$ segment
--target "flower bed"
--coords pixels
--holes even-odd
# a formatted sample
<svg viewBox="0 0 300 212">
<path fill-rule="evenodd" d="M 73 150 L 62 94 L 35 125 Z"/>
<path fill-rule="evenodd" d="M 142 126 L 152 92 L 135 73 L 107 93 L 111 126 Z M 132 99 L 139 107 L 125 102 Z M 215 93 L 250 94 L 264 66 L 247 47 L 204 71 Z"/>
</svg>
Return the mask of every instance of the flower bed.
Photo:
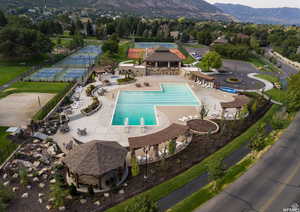
<svg viewBox="0 0 300 212">
<path fill-rule="evenodd" d="M 242 82 L 240 80 L 240 79 L 232 77 L 231 78 L 227 78 L 225 81 L 229 83 L 233 83 L 234 84 Z"/>
<path fill-rule="evenodd" d="M 92 92 L 96 87 L 96 86 L 92 84 L 93 85 L 88 86 L 88 88 L 86 90 L 86 95 L 88 96 L 92 96 Z"/>
</svg>

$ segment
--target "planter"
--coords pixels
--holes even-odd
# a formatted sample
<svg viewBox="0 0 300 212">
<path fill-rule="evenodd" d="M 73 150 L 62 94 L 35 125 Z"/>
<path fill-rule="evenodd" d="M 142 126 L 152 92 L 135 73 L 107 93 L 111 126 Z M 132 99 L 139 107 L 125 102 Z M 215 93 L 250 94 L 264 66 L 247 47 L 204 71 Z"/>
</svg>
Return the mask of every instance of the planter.
<svg viewBox="0 0 300 212">
<path fill-rule="evenodd" d="M 84 116 L 88 116 L 92 115 L 97 112 L 97 111 L 101 109 L 102 105 L 102 102 L 101 102 L 97 99 L 99 102 L 97 107 L 89 112 L 85 112 L 83 108 L 83 110 L 81 110 L 81 112 Z M 95 102 L 91 103 L 94 104 L 94 103 Z"/>
</svg>

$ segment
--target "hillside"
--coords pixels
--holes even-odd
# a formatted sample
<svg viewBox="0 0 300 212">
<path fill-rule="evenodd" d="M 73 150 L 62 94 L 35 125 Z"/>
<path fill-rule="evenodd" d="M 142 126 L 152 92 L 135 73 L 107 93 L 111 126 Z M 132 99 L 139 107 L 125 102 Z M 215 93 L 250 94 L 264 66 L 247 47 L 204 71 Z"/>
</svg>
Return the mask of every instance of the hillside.
<svg viewBox="0 0 300 212">
<path fill-rule="evenodd" d="M 254 8 L 237 4 L 222 4 L 218 3 L 214 5 L 226 13 L 227 13 L 239 19 L 240 21 L 245 22 L 249 22 L 261 24 L 274 24 L 295 25 L 300 25 L 300 9 L 296 8 Z"/>
<path fill-rule="evenodd" d="M 228 21 L 232 20 L 232 17 L 224 13 L 219 9 L 203 0 L 184 0 L 186 1 L 178 0 L 108 0 L 110 1 L 104 0 L 47 0 L 47 7 L 75 7 L 94 8 L 107 11 L 111 10 L 148 16 L 181 17 L 179 16 L 184 16 L 188 18 L 206 19 L 223 20 Z M 26 6 L 24 7 L 42 6 L 44 1 L 45 0 L 1 0 L 2 7 L 13 7 Z"/>
</svg>

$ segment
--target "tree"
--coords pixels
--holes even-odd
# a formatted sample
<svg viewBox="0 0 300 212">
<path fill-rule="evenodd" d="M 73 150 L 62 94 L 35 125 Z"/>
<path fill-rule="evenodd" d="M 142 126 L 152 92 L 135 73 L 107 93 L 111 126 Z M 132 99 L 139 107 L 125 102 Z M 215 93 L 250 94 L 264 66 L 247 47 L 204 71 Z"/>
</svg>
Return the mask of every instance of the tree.
<svg viewBox="0 0 300 212">
<path fill-rule="evenodd" d="M 218 159 L 212 160 L 207 164 L 207 169 L 208 175 L 210 180 L 213 181 L 213 190 L 216 191 L 219 189 L 219 180 L 224 176 L 225 172 L 224 166 L 223 163 L 223 159 L 219 158 Z"/>
<path fill-rule="evenodd" d="M 124 212 L 158 212 L 159 210 L 157 203 L 153 202 L 148 196 L 142 195 L 144 196 L 136 197 L 134 200 L 130 205 L 125 208 Z"/>
<path fill-rule="evenodd" d="M 138 164 L 136 156 L 134 156 L 136 155 L 132 156 L 131 161 L 131 172 L 133 177 L 137 176 L 137 174 L 138 176 L 140 171 L 139 168 L 139 164 Z"/>
<path fill-rule="evenodd" d="M 201 104 L 199 115 L 200 113 L 200 119 L 203 120 L 206 118 L 209 112 L 209 111 L 204 103 Z"/>
<path fill-rule="evenodd" d="M 256 131 L 256 134 L 251 138 L 249 146 L 253 152 L 258 152 L 264 149 L 267 143 L 266 139 L 265 130 L 265 124 L 261 124 Z"/>
<path fill-rule="evenodd" d="M 211 68 L 219 69 L 222 65 L 222 59 L 220 55 L 217 52 L 213 51 L 212 51 L 206 54 L 205 55 L 201 61 L 201 67 L 206 71 L 210 71 Z"/>
<path fill-rule="evenodd" d="M 87 24 L 86 28 L 87 26 L 87 35 L 91 36 L 95 34 L 94 33 L 93 27 L 90 21 L 88 21 Z"/>
<path fill-rule="evenodd" d="M 85 46 L 84 45 L 84 40 L 83 36 L 78 33 L 77 34 L 73 36 L 73 38 L 70 43 L 69 46 L 70 44 L 69 48 L 71 49 L 75 49 L 81 47 Z"/>
<path fill-rule="evenodd" d="M 181 35 L 180 41 L 183 43 L 185 43 L 189 41 L 190 39 L 189 35 L 185 30 Z"/>
<path fill-rule="evenodd" d="M 27 57 L 36 56 L 51 52 L 52 48 L 53 48 L 53 44 L 50 39 L 40 32 L 36 30 L 30 29 L 12 27 L 8 25 L 0 31 L 0 54 L 6 57 L 23 57 L 21 58 Z"/>
<path fill-rule="evenodd" d="M 208 31 L 201 31 L 203 32 L 199 32 L 197 35 L 198 43 L 201 44 L 206 45 L 210 45 L 212 43 L 213 39 L 211 33 Z"/>
<path fill-rule="evenodd" d="M 6 23 L 8 23 L 6 18 L 3 12 L 0 10 L 0 27 L 4 27 L 4 26 L 8 24 Z"/>
<path fill-rule="evenodd" d="M 176 141 L 175 140 L 171 140 L 168 144 L 168 151 L 169 155 L 173 155 L 175 153 L 176 149 Z"/>
<path fill-rule="evenodd" d="M 285 100 L 285 102 L 287 106 L 287 111 L 290 112 L 295 112 L 299 110 L 300 108 L 300 91 L 299 87 L 300 83 L 300 73 L 297 74 L 292 76 L 288 84 L 287 96 Z"/>
<path fill-rule="evenodd" d="M 241 110 L 237 113 L 237 118 L 240 119 L 245 119 L 249 114 L 248 105 L 244 105 Z"/>
<path fill-rule="evenodd" d="M 109 52 L 111 54 L 116 54 L 118 53 L 119 45 L 117 41 L 113 40 L 108 40 L 104 42 L 102 46 L 103 53 L 104 52 Z"/>
</svg>

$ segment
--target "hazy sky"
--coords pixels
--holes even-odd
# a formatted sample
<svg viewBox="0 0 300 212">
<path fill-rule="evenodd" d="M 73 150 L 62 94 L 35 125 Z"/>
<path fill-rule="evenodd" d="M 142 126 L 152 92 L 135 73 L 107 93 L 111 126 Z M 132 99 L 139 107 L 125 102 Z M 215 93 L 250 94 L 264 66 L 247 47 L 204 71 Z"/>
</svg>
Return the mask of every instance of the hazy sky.
<svg viewBox="0 0 300 212">
<path fill-rule="evenodd" d="M 281 7 L 296 7 L 300 8 L 300 0 L 206 0 L 207 2 L 214 3 L 233 3 L 245 5 L 253 7 L 262 8 Z"/>
</svg>

